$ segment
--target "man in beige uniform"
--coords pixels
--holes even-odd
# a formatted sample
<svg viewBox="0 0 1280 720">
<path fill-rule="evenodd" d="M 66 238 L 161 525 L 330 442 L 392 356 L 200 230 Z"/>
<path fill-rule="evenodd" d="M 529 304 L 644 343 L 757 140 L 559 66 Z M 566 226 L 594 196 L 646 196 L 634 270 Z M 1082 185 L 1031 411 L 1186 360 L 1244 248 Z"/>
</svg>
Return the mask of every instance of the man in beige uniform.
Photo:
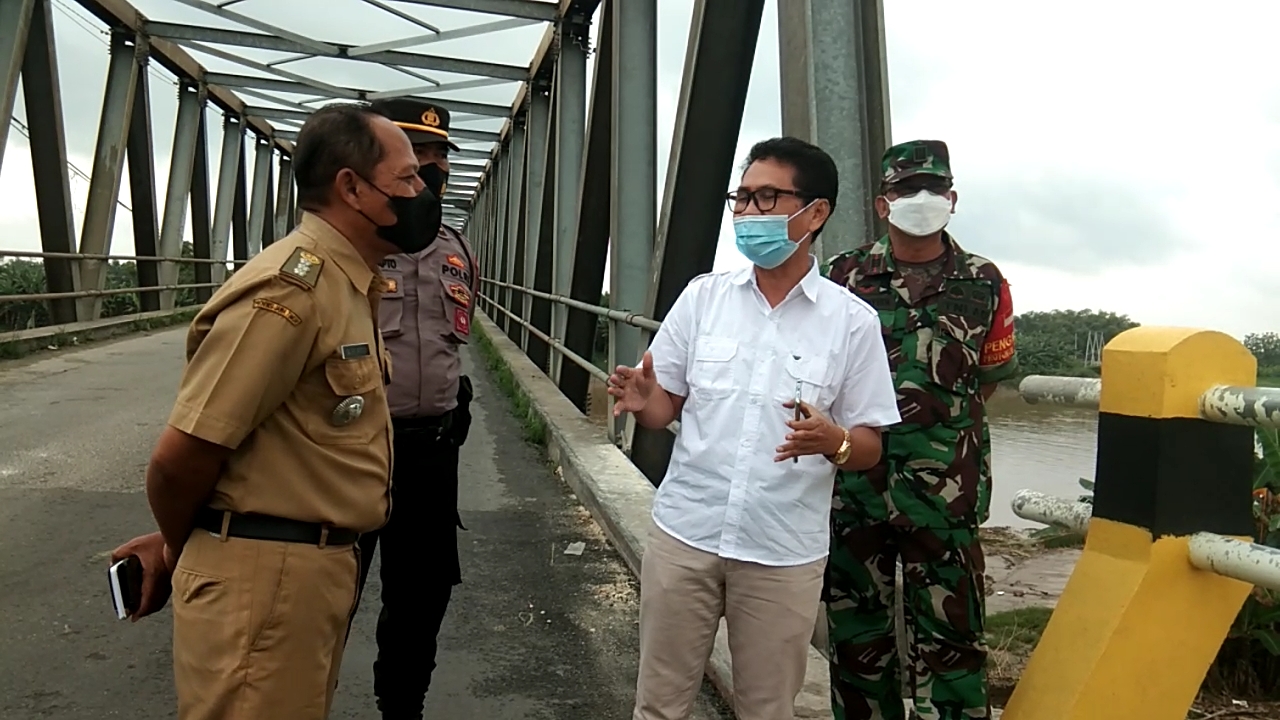
<svg viewBox="0 0 1280 720">
<path fill-rule="evenodd" d="M 386 254 L 421 247 L 415 238 L 439 228 L 439 200 L 424 188 L 411 146 L 398 128 L 363 105 L 335 105 L 316 111 L 300 131 L 293 160 L 303 221 L 291 234 L 264 250 L 231 277 L 194 319 L 187 338 L 187 363 L 173 411 L 153 453 L 146 477 L 148 499 L 161 532 L 133 540 L 112 554 L 116 559 L 134 553 L 142 559 L 147 582 L 135 619 L 163 606 L 171 579 L 174 602 L 173 657 L 181 720 L 267 719 L 322 720 L 328 716 L 350 619 L 357 602 L 359 534 L 379 529 L 388 518 L 392 449 L 385 387 L 392 370 L 375 321 L 385 281 L 374 269 Z"/>
<path fill-rule="evenodd" d="M 377 546 L 381 548 L 381 607 L 377 627 L 378 655 L 373 667 L 375 695 L 384 720 L 417 720 L 421 717 L 437 654 L 437 637 L 455 585 L 462 583 L 456 529 L 463 527 L 457 510 L 459 454 L 470 424 L 471 383 L 461 372 L 460 346 L 468 342 L 479 278 L 471 247 L 462 234 L 442 225 L 430 246 L 419 252 L 390 255 L 380 263 L 389 289 L 382 297 L 379 313 L 382 331 L 397 374 L 387 389 L 394 426 L 395 463 L 392 515 L 384 529 L 361 537 L 362 585 Z M 442 197 L 449 172 L 448 150 L 458 148 L 449 139 L 449 112 L 440 105 L 408 97 L 374 102 L 370 108 L 393 120 L 412 141 L 426 188 Z"/>
</svg>

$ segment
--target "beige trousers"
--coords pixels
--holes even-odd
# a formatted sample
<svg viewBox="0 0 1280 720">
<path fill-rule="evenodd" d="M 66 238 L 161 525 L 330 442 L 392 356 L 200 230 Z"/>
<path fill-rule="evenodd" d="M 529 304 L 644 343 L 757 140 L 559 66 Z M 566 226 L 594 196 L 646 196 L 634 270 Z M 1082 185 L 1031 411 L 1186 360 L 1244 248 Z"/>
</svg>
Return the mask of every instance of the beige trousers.
<svg viewBox="0 0 1280 720">
<path fill-rule="evenodd" d="M 232 538 L 221 540 L 197 528 L 187 542 L 173 576 L 173 655 L 179 720 L 325 720 L 329 714 L 345 644 L 347 628 L 357 600 L 357 556 L 353 545 L 322 547 Z"/>
<path fill-rule="evenodd" d="M 651 524 L 647 546 L 642 560 L 640 614 L 640 664 L 633 720 L 686 720 L 696 698 L 712 649 L 720 618 L 727 619 L 735 711 L 739 720 L 793 720 L 794 703 L 804 681 L 809 645 L 818 611 L 826 559 L 794 567 L 774 567 L 722 558 L 690 547 Z"/>
</svg>

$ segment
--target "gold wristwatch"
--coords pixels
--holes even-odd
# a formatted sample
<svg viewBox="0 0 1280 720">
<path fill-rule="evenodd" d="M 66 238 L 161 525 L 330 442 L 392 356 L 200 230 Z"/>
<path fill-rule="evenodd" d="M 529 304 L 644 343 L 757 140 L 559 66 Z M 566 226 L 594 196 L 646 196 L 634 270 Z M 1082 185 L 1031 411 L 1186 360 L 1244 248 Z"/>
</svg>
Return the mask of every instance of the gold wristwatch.
<svg viewBox="0 0 1280 720">
<path fill-rule="evenodd" d="M 851 454 L 852 448 L 848 429 L 843 429 L 843 441 L 837 452 L 834 456 L 828 456 L 828 459 L 834 464 L 838 466 L 842 465 L 847 462 Z"/>
</svg>

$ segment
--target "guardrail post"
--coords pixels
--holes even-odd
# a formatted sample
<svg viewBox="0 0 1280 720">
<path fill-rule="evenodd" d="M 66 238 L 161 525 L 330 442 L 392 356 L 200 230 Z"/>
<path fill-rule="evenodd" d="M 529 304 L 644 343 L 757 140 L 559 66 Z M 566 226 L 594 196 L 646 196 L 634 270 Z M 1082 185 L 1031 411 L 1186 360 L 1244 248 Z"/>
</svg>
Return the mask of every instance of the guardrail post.
<svg viewBox="0 0 1280 720">
<path fill-rule="evenodd" d="M 268 195 L 270 191 L 271 166 L 273 157 L 272 139 L 256 135 L 256 143 L 250 206 L 248 218 L 248 257 L 256 256 L 261 250 L 268 222 Z"/>
<path fill-rule="evenodd" d="M 1219 424 L 1199 418 L 1200 396 L 1213 385 L 1254 385 L 1257 361 L 1238 341 L 1220 332 L 1144 326 L 1119 334 L 1103 351 L 1094 506 L 1085 548 L 1032 658 L 1004 712 L 1003 720 L 1183 720 L 1252 585 L 1194 568 L 1188 558 L 1189 537 L 1200 530 L 1248 539 L 1252 531 L 1251 502 L 1254 432 L 1250 427 Z"/>
</svg>

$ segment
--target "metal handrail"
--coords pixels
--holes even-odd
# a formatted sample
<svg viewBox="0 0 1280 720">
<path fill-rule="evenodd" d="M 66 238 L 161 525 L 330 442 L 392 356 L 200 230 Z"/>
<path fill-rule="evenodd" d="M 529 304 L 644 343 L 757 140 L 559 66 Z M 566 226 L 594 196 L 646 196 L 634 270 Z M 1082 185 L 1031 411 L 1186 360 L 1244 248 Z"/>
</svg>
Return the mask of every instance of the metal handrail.
<svg viewBox="0 0 1280 720">
<path fill-rule="evenodd" d="M 120 261 L 145 261 L 221 265 L 231 264 L 236 265 L 246 264 L 249 260 L 219 260 L 204 258 L 172 257 L 166 256 L 141 256 L 54 252 L 0 250 L 0 258 L 9 257 L 31 259 L 74 259 Z"/>
<path fill-rule="evenodd" d="M 1280 592 L 1280 549 L 1209 532 L 1197 532 L 1190 537 L 1187 552 L 1188 562 L 1198 569 Z M 1029 490 L 1022 490 L 1015 495 L 1011 503 L 1012 509 L 1021 518 L 1067 529 L 1081 536 L 1087 537 L 1093 509 L 1089 504 L 1064 499 Z"/>
<path fill-rule="evenodd" d="M 152 286 L 52 293 L 12 294 L 0 294 L 0 303 L 6 303 L 29 302 L 87 297 L 100 297 L 148 292 L 172 291 L 190 289 L 214 288 L 219 287 L 222 283 L 194 283 L 192 284 L 176 284 Z"/>
<path fill-rule="evenodd" d="M 210 282 L 206 283 L 172 284 L 95 290 L 17 294 L 0 294 L 0 303 L 33 302 L 90 297 L 105 297 L 128 294 L 213 288 L 219 287 L 223 283 Z M 228 265 L 243 265 L 249 260 L 216 260 L 203 258 L 124 255 L 0 250 L 0 258 L 7 257 L 29 259 L 74 259 L 108 261 L 167 262 L 191 264 Z"/>
<path fill-rule="evenodd" d="M 1215 386 L 1204 392 L 1199 399 L 1199 414 L 1202 419 L 1216 423 L 1280 429 L 1280 388 L 1261 387 Z M 1032 404 L 1042 402 L 1098 409 L 1100 403 L 1102 380 L 1098 378 L 1082 378 L 1032 375 L 1027 377 L 1019 384 L 1019 392 L 1023 399 Z"/>
<path fill-rule="evenodd" d="M 660 321 L 656 321 L 638 314 L 609 309 L 605 308 L 561 295 L 547 293 L 520 286 L 491 279 L 481 278 L 481 282 L 504 288 L 515 290 L 530 296 L 554 302 L 626 324 L 656 332 L 661 326 Z M 486 298 L 490 303 L 494 302 L 492 298 Z"/>
<path fill-rule="evenodd" d="M 543 332 L 530 323 L 494 301 L 489 297 L 482 294 L 481 297 L 503 313 L 526 329 L 565 357 L 602 382 L 608 383 L 609 375 L 591 362 L 568 348 L 562 343 Z"/>
<path fill-rule="evenodd" d="M 481 293 L 479 297 L 519 324 L 554 350 L 581 368 L 593 377 L 608 386 L 610 374 L 601 369 L 593 363 L 568 348 L 561 342 L 551 337 L 537 328 L 530 322 L 525 320 L 495 301 L 490 297 Z M 680 420 L 674 420 L 665 428 L 675 434 L 680 434 Z M 596 306 L 590 306 L 597 310 L 604 310 Z M 524 289 L 517 286 L 512 286 L 518 289 Z M 621 322 L 620 318 L 612 318 Z"/>
</svg>

